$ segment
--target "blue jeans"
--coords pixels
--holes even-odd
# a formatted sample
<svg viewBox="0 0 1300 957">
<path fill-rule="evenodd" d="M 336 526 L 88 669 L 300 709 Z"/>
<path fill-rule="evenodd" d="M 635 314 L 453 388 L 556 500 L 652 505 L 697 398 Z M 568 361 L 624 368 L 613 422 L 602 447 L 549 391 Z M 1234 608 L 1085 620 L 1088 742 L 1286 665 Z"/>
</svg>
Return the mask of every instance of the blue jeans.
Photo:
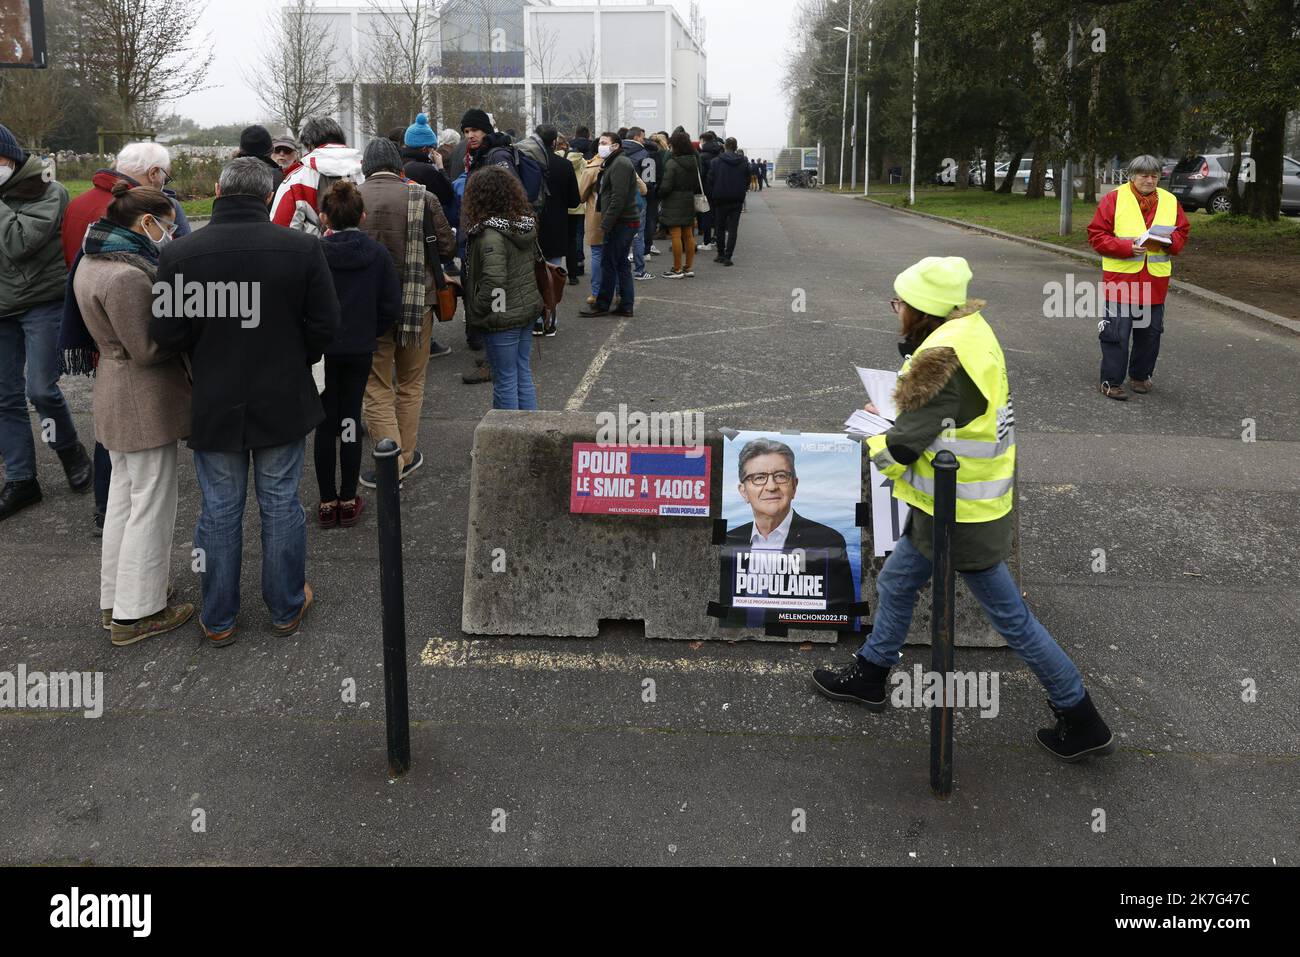
<svg viewBox="0 0 1300 957">
<path fill-rule="evenodd" d="M 78 434 L 58 383 L 58 342 L 63 305 L 61 301 L 36 305 L 21 313 L 0 318 L 0 453 L 5 465 L 5 481 L 24 481 L 36 478 L 35 447 L 27 404 L 29 398 L 39 417 L 43 439 L 49 429 L 48 445 L 56 452 L 72 448 L 78 443 Z"/>
<path fill-rule="evenodd" d="M 1126 374 L 1133 380 L 1146 380 L 1152 376 L 1158 356 L 1163 326 L 1164 304 L 1131 307 L 1127 304 L 1105 301 L 1103 309 L 1104 324 L 1099 330 L 1099 339 L 1102 356 L 1100 380 L 1116 387 L 1124 383 Z M 1130 356 L 1130 334 L 1133 349 Z"/>
<path fill-rule="evenodd" d="M 530 328 L 525 326 L 497 332 L 488 332 L 483 335 L 488 363 L 492 373 L 493 393 L 493 408 L 509 410 L 538 410 L 538 404 L 530 366 L 532 343 Z"/>
<path fill-rule="evenodd" d="M 262 570 L 262 596 L 275 624 L 288 624 L 303 607 L 306 557 L 305 513 L 298 494 L 304 463 L 305 437 L 289 444 L 234 453 L 194 451 L 194 461 L 202 498 L 194 542 L 203 552 L 201 624 L 210 632 L 221 632 L 235 626 L 240 604 L 240 578 L 243 540 L 242 523 L 246 500 L 250 456 L 261 520 Z"/>
<path fill-rule="evenodd" d="M 638 228 L 633 239 L 632 248 L 634 258 L 633 270 L 636 275 L 642 274 L 645 270 L 645 250 L 649 244 L 645 237 L 644 229 L 646 212 L 646 200 L 638 194 L 637 203 L 641 219 L 641 228 Z"/>
<path fill-rule="evenodd" d="M 1068 708 L 1080 703 L 1085 693 L 1080 673 L 1071 660 L 1026 606 L 1005 562 L 983 571 L 960 573 L 996 629 L 1036 675 L 1044 687 L 1052 704 L 1059 708 Z M 917 592 L 932 576 L 932 563 L 919 552 L 905 534 L 887 559 L 877 579 L 878 605 L 872 631 L 858 652 L 861 657 L 880 666 L 891 667 L 897 663 L 911 623 Z"/>
<path fill-rule="evenodd" d="M 592 295 L 600 300 L 602 270 L 601 266 L 603 257 L 603 245 L 594 245 L 589 247 L 588 266 L 590 277 Z"/>
<path fill-rule="evenodd" d="M 601 257 L 601 273 L 600 290 L 597 294 L 597 307 L 609 309 L 615 289 L 620 291 L 622 308 L 629 310 L 633 309 L 635 296 L 632 267 L 627 258 L 628 252 L 639 230 L 634 230 L 630 224 L 619 222 L 613 229 L 606 232 L 604 247 Z"/>
</svg>

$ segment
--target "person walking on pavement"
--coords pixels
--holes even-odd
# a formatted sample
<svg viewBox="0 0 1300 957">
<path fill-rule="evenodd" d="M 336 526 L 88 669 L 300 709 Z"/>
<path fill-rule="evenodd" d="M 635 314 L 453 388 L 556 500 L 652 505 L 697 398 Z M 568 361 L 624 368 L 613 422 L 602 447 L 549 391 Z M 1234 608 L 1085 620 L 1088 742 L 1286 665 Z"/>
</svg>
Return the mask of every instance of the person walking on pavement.
<svg viewBox="0 0 1300 957">
<path fill-rule="evenodd" d="M 100 358 L 92 397 L 96 438 L 107 449 L 113 465 L 103 533 L 99 604 L 102 624 L 115 646 L 124 646 L 183 626 L 195 611 L 191 603 L 169 603 L 171 555 L 177 510 L 177 442 L 189 436 L 191 389 L 180 355 L 159 347 L 147 333 L 154 300 L 153 288 L 161 249 L 170 241 L 176 224 L 173 204 L 161 191 L 120 180 L 112 186 L 114 197 L 103 218 L 88 229 L 72 286 L 81 316 Z"/>
<path fill-rule="evenodd" d="M 60 229 L 69 200 L 66 189 L 47 175 L 44 162 L 22 149 L 8 128 L 0 124 L 0 456 L 5 466 L 5 483 L 0 489 L 0 522 L 42 499 L 42 491 L 36 475 L 35 445 L 27 406 L 29 399 L 40 419 L 42 440 L 58 455 L 71 490 L 80 493 L 91 489 L 93 469 L 59 385 L 59 338 L 67 276 Z"/>
<path fill-rule="evenodd" d="M 194 541 L 201 564 L 202 600 L 200 623 L 208 644 L 221 647 L 236 641 L 243 545 L 243 524 L 250 460 L 261 518 L 262 592 L 276 636 L 294 635 L 315 599 L 306 578 L 305 514 L 299 495 L 307 435 L 325 418 L 310 368 L 341 330 L 339 304 L 319 238 L 270 223 L 265 204 L 273 183 L 270 172 L 258 159 L 234 159 L 222 170 L 208 226 L 164 247 L 156 279 L 164 288 L 195 283 L 210 290 L 238 288 L 240 301 L 254 306 L 239 317 L 192 315 L 190 309 L 159 309 L 157 296 L 148 332 L 161 349 L 190 353 L 193 382 L 189 444 L 202 497 Z"/>
<path fill-rule="evenodd" d="M 598 153 L 603 165 L 596 190 L 597 203 L 604 240 L 601 256 L 601 279 L 596 303 L 580 311 L 579 315 L 591 317 L 611 314 L 627 318 L 633 317 L 635 298 L 634 282 L 628 254 L 640 225 L 636 171 L 631 162 L 623 153 L 617 133 L 607 132 L 601 135 Z M 622 297 L 619 307 L 611 311 L 611 301 L 617 288 Z"/>
<path fill-rule="evenodd" d="M 468 256 L 464 273 L 467 320 L 483 335 L 492 372 L 493 409 L 537 410 L 538 403 L 530 365 L 532 339 L 529 330 L 543 304 L 534 274 L 538 239 L 534 211 L 518 178 L 504 169 L 486 168 L 469 177 L 462 210 L 462 223 L 466 231 Z"/>
<path fill-rule="evenodd" d="M 979 312 L 985 303 L 967 296 L 971 270 L 961 257 L 926 257 L 895 278 L 893 307 L 900 317 L 904 362 L 894 395 L 899 415 L 890 429 L 866 440 L 872 463 L 894 483 L 893 496 L 911 506 L 904 533 L 877 578 L 878 604 L 871 633 L 845 669 L 817 669 L 811 678 L 817 691 L 830 698 L 858 703 L 877 713 L 886 709 L 889 670 L 899 661 L 918 592 L 932 577 L 935 484 L 934 455 L 946 449 L 958 458 L 956 520 L 951 539 L 951 560 L 995 628 L 1036 675 L 1046 691 L 1057 725 L 1037 732 L 1037 743 L 1065 762 L 1114 753 L 1116 741 L 1086 691 L 1079 670 L 1026 605 L 1005 561 L 1012 547 L 1016 441 L 1005 357 L 995 334 Z"/>
<path fill-rule="evenodd" d="M 364 399 L 363 416 L 367 431 L 376 444 L 386 438 L 393 439 L 400 448 L 399 466 L 403 480 L 422 467 L 424 460 L 418 441 L 433 322 L 433 304 L 439 279 L 440 257 L 450 257 L 455 249 L 455 238 L 436 197 L 417 183 L 406 182 L 401 175 L 402 163 L 397 147 L 387 139 L 373 139 L 366 147 L 363 162 L 364 182 L 358 187 L 367 215 L 362 231 L 386 247 L 402 279 L 401 320 L 378 338 Z M 370 469 L 361 476 L 362 486 L 376 488 L 376 474 Z"/>
<path fill-rule="evenodd" d="M 661 203 L 660 221 L 667 227 L 671 238 L 674 266 L 663 274 L 665 279 L 694 278 L 693 264 L 696 250 L 693 235 L 693 226 L 696 217 L 695 197 L 703 191 L 699 158 L 695 152 L 687 133 L 679 131 L 671 137 L 672 155 L 666 164 L 659 192 Z"/>
<path fill-rule="evenodd" d="M 715 215 L 717 235 L 717 255 L 714 261 L 728 267 L 733 265 L 733 255 L 736 244 L 740 218 L 748 189 L 749 165 L 744 156 L 737 151 L 737 141 L 732 136 L 725 141 L 725 150 L 712 164 L 710 182 L 708 186 L 710 204 Z"/>
<path fill-rule="evenodd" d="M 1153 376 L 1163 331 L 1166 297 L 1172 269 L 1172 259 L 1184 249 L 1191 226 L 1177 198 L 1158 186 L 1162 163 L 1151 155 L 1133 158 L 1128 167 L 1128 182 L 1102 197 L 1088 229 L 1089 243 L 1102 256 L 1104 313 L 1097 324 L 1101 351 L 1100 392 L 1108 398 L 1126 402 L 1128 394 L 1123 387 L 1126 375 L 1133 393 L 1148 394 L 1153 390 Z"/>
</svg>

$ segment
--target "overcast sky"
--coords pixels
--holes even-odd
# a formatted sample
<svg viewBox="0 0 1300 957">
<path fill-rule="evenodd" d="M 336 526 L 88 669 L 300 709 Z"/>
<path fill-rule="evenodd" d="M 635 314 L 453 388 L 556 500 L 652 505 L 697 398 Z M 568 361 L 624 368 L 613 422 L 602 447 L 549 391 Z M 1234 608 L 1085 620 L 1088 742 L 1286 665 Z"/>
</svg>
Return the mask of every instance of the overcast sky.
<svg viewBox="0 0 1300 957">
<path fill-rule="evenodd" d="M 790 108 L 780 91 L 783 52 L 795 3 L 790 0 L 699 0 L 707 24 L 708 88 L 711 93 L 731 93 L 732 103 L 727 129 L 745 147 L 783 147 Z M 264 0 L 209 0 L 200 28 L 208 33 L 215 56 L 208 83 L 212 88 L 189 95 L 176 104 L 175 111 L 205 126 L 255 120 L 260 113 L 256 99 L 244 82 L 240 68 L 254 65 L 257 40 L 268 3 Z M 690 0 L 668 0 L 688 23 Z"/>
</svg>

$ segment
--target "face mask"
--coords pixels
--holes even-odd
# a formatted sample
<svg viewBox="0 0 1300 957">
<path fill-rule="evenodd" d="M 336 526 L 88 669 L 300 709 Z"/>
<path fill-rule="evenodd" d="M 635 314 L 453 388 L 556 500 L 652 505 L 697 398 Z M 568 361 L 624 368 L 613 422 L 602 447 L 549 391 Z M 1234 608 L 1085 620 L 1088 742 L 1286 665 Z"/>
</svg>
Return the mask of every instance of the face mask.
<svg viewBox="0 0 1300 957">
<path fill-rule="evenodd" d="M 170 232 L 158 221 L 154 219 L 154 223 L 160 230 L 162 235 L 160 239 L 155 239 L 149 234 L 149 230 L 147 226 L 145 228 L 145 234 L 148 239 L 160 248 L 170 242 L 173 238 Z"/>
<path fill-rule="evenodd" d="M 3 185 L 10 179 L 14 172 L 14 168 L 7 166 L 2 166 L 0 169 L 0 185 Z"/>
<path fill-rule="evenodd" d="M 601 144 L 598 149 L 598 155 L 603 159 L 607 158 L 613 150 L 613 146 L 609 144 Z"/>
</svg>

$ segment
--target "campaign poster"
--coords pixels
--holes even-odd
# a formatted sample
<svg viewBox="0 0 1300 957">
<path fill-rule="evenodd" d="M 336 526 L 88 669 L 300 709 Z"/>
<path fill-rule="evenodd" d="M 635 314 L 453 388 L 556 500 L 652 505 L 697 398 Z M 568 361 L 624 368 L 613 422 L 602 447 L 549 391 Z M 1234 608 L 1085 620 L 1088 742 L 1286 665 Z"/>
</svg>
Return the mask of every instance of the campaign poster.
<svg viewBox="0 0 1300 957">
<path fill-rule="evenodd" d="M 575 442 L 573 446 L 570 513 L 614 515 L 651 515 L 665 517 L 705 517 L 709 515 L 711 449 L 707 447 L 610 445 Z"/>
<path fill-rule="evenodd" d="M 721 556 L 720 604 L 729 609 L 724 625 L 803 627 L 850 630 L 859 624 L 850 609 L 858 602 L 862 577 L 861 536 L 855 520 L 862 487 L 862 445 L 841 434 L 741 431 L 727 438 L 724 447 L 722 513 L 727 528 Z"/>
<path fill-rule="evenodd" d="M 45 67 L 47 63 L 45 39 L 43 1 L 39 0 L 0 0 L 0 67 Z"/>
</svg>

